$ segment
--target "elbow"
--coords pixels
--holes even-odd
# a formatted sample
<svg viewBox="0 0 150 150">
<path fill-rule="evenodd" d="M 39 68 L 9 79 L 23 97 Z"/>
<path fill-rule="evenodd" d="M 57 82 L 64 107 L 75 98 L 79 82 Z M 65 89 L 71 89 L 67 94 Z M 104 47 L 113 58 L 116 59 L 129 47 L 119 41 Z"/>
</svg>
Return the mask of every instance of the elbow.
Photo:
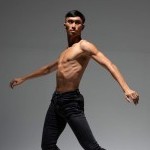
<svg viewBox="0 0 150 150">
<path fill-rule="evenodd" d="M 51 73 L 56 70 L 57 70 L 57 66 L 52 66 L 54 67 L 49 66 L 45 66 L 44 68 L 43 66 L 43 72 L 45 75 Z"/>
<path fill-rule="evenodd" d="M 118 69 L 116 65 L 112 63 L 111 66 L 111 70 L 114 72 L 116 72 L 117 69 L 118 71 Z"/>
<path fill-rule="evenodd" d="M 42 67 L 42 71 L 44 75 L 45 75 L 49 73 L 50 73 L 50 68 L 46 66 L 44 67 Z"/>
</svg>

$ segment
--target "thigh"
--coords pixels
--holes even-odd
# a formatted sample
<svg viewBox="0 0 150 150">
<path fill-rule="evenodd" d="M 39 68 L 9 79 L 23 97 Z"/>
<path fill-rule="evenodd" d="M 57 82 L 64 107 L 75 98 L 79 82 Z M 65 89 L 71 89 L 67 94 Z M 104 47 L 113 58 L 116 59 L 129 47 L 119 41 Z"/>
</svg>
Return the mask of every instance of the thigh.
<svg viewBox="0 0 150 150">
<path fill-rule="evenodd" d="M 42 146 L 46 146 L 46 147 L 53 144 L 56 144 L 58 139 L 60 135 L 64 129 L 66 125 L 66 121 L 63 118 L 59 117 L 55 111 L 55 108 L 53 103 L 50 104 L 52 105 L 50 105 L 46 115 L 43 129 L 42 142 Z"/>
<path fill-rule="evenodd" d="M 84 113 L 83 104 L 81 103 L 79 103 L 76 108 L 75 106 L 73 109 L 75 110 L 72 112 L 77 112 L 74 114 L 75 113 L 71 113 L 74 115 L 70 115 L 70 117 L 68 119 L 68 123 L 72 129 L 78 140 L 82 147 L 86 150 L 103 150 L 105 149 L 101 148 L 95 139 L 88 123 Z"/>
<path fill-rule="evenodd" d="M 81 114 L 77 116 L 73 116 L 69 118 L 68 122 L 73 131 L 77 138 L 79 142 L 84 148 L 90 144 L 95 144 L 97 143 L 94 137 L 89 125 L 85 116 L 84 113 L 81 113 Z"/>
</svg>

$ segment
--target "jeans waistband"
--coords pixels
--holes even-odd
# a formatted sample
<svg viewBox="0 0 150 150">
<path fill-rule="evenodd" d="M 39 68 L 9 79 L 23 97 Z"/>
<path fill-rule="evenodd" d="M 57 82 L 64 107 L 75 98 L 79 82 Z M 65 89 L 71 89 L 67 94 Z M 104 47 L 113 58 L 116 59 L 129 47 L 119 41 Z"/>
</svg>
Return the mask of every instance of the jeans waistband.
<svg viewBox="0 0 150 150">
<path fill-rule="evenodd" d="M 73 91 L 63 92 L 62 93 L 60 92 L 55 91 L 53 95 L 54 96 L 60 96 L 71 95 L 75 95 L 80 94 L 80 93 L 79 89 L 77 89 Z"/>
</svg>

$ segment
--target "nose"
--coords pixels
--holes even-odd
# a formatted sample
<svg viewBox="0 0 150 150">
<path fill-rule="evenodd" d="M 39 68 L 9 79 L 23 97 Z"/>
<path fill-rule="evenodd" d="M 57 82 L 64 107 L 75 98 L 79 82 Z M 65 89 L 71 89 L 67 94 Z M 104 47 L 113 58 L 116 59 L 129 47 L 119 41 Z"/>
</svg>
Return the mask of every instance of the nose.
<svg viewBox="0 0 150 150">
<path fill-rule="evenodd" d="M 74 29 L 75 29 L 76 24 L 74 22 L 72 25 L 73 30 Z"/>
</svg>

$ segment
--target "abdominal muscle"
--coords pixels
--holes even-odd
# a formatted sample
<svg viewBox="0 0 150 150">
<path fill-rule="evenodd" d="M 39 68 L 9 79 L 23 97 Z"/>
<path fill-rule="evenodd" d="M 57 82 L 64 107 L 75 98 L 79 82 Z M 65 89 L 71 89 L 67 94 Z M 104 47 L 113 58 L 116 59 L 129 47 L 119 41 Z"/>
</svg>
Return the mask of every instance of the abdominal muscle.
<svg viewBox="0 0 150 150">
<path fill-rule="evenodd" d="M 57 75 L 56 73 L 56 78 L 57 84 L 56 91 L 63 92 L 71 91 L 75 90 L 79 88 L 79 84 L 84 71 L 84 67 L 82 66 L 81 65 L 77 60 L 73 60 L 73 61 L 64 62 L 59 64 L 58 66 Z"/>
</svg>

